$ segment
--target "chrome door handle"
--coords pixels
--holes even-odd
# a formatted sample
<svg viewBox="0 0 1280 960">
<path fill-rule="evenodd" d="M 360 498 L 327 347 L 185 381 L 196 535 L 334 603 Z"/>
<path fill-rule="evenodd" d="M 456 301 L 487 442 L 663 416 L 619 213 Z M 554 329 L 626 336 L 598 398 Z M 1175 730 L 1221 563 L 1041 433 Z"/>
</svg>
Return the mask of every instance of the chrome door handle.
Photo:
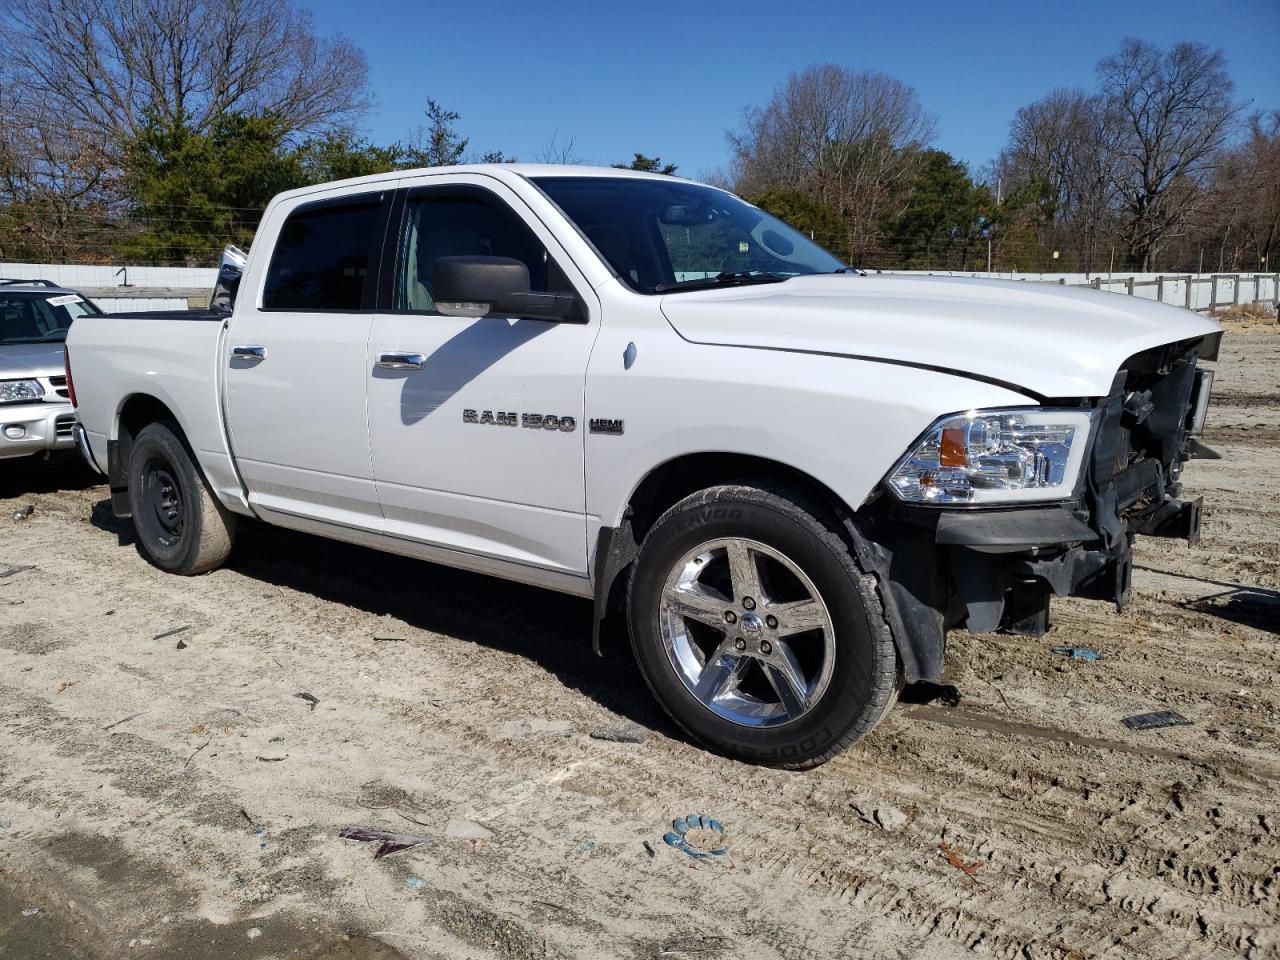
<svg viewBox="0 0 1280 960">
<path fill-rule="evenodd" d="M 267 352 L 265 346 L 234 346 L 231 352 L 232 359 L 259 362 L 266 358 Z"/>
<path fill-rule="evenodd" d="M 375 366 L 385 369 L 401 369 L 420 370 L 424 368 L 427 359 L 423 354 L 413 353 L 390 352 L 381 354 Z"/>
</svg>

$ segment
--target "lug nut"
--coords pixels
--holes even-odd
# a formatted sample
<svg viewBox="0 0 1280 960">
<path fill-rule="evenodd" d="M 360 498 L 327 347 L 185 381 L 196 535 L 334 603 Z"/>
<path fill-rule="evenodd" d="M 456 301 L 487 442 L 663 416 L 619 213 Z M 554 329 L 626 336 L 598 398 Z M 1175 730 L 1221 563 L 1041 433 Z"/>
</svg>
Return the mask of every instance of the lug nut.
<svg viewBox="0 0 1280 960">
<path fill-rule="evenodd" d="M 770 654 L 772 650 L 771 644 L 767 641 L 763 641 L 760 646 L 761 652 L 766 655 Z"/>
<path fill-rule="evenodd" d="M 746 649 L 746 643 L 744 639 L 740 638 L 735 641 L 735 646 L 737 650 L 742 651 Z"/>
<path fill-rule="evenodd" d="M 753 598 L 749 597 L 744 597 L 742 604 L 745 609 L 749 611 L 755 609 L 756 604 Z"/>
<path fill-rule="evenodd" d="M 778 626 L 778 621 L 776 617 L 772 615 L 766 616 L 766 622 L 767 626 L 771 629 L 776 629 Z"/>
<path fill-rule="evenodd" d="M 735 613 L 731 610 L 725 612 L 724 619 L 727 623 L 732 624 L 737 621 L 737 617 Z"/>
</svg>

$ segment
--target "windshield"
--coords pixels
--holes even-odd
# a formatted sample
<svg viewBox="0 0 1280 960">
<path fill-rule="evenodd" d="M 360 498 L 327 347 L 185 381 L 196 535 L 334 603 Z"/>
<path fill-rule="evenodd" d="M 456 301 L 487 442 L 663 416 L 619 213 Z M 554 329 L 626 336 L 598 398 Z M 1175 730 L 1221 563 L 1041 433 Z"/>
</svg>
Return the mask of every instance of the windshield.
<svg viewBox="0 0 1280 960">
<path fill-rule="evenodd" d="M 0 343 L 22 343 L 63 342 L 72 323 L 77 317 L 100 313 L 92 304 L 77 295 L 67 294 L 49 296 L 33 294 L 0 293 Z"/>
<path fill-rule="evenodd" d="M 842 272 L 849 269 L 821 247 L 771 215 L 723 191 L 684 181 L 613 177 L 541 177 L 533 180 L 580 230 L 615 271 L 632 289 L 645 294 L 673 292 L 729 284 L 777 282 L 797 276 Z"/>
</svg>

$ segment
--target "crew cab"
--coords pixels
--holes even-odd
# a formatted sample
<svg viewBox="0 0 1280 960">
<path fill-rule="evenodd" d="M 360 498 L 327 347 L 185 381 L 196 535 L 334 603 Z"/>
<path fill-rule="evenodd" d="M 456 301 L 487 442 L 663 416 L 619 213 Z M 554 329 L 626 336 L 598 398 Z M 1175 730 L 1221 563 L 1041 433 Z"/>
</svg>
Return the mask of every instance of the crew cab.
<svg viewBox="0 0 1280 960">
<path fill-rule="evenodd" d="M 56 451 L 67 451 L 74 457 L 73 428 L 75 417 L 65 380 L 64 339 L 75 318 L 100 313 L 93 303 L 76 292 L 61 287 L 51 281 L 4 278 L 0 280 L 0 459 L 47 456 Z"/>
<path fill-rule="evenodd" d="M 115 512 L 133 519 L 144 556 L 174 574 L 202 574 L 225 561 L 241 516 L 592 599 L 597 620 L 624 611 L 635 657 L 657 701 L 695 738 L 744 760 L 798 768 L 819 764 L 867 733 L 892 706 L 904 681 L 940 680 L 948 630 L 1045 633 L 1051 596 L 1077 595 L 1125 604 L 1135 535 L 1197 538 L 1200 502 L 1181 499 L 1181 475 L 1210 402 L 1211 375 L 1197 361 L 1215 356 L 1221 328 L 1191 312 L 1122 295 L 1017 282 L 861 274 L 767 213 L 719 189 L 665 176 L 572 166 L 480 165 L 399 172 L 290 191 L 271 201 L 242 271 L 224 271 L 219 283 L 236 288 L 230 313 L 92 318 L 72 327 L 68 355 L 84 453 L 108 478 Z"/>
</svg>

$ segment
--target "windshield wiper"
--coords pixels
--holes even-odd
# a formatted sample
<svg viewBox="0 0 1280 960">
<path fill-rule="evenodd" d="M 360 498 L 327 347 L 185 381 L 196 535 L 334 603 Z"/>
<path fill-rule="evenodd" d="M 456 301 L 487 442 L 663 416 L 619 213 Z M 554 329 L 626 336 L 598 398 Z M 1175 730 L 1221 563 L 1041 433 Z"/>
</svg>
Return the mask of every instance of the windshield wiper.
<svg viewBox="0 0 1280 960">
<path fill-rule="evenodd" d="M 655 293 L 662 293 L 677 290 L 697 290 L 729 285 L 783 282 L 791 277 L 785 275 L 763 272 L 731 272 L 725 271 L 714 277 L 687 280 L 658 284 L 653 288 Z"/>
</svg>

